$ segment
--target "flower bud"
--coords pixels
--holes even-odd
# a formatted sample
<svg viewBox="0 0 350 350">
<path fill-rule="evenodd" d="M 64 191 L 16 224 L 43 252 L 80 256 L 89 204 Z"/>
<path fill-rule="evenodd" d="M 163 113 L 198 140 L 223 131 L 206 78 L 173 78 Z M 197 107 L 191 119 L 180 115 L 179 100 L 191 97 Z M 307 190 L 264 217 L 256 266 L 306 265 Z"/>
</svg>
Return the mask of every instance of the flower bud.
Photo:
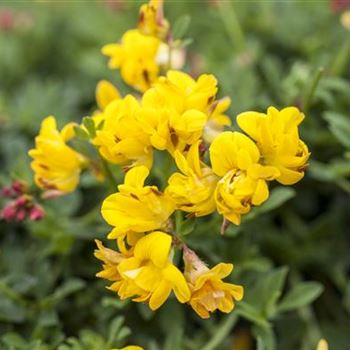
<svg viewBox="0 0 350 350">
<path fill-rule="evenodd" d="M 7 221 L 11 221 L 16 217 L 16 213 L 17 211 L 15 206 L 13 202 L 11 202 L 5 206 L 1 213 L 1 218 Z"/>
<path fill-rule="evenodd" d="M 34 205 L 31 209 L 29 213 L 29 219 L 33 221 L 38 221 L 42 219 L 45 215 L 45 211 L 44 210 L 41 206 L 37 205 Z"/>
</svg>

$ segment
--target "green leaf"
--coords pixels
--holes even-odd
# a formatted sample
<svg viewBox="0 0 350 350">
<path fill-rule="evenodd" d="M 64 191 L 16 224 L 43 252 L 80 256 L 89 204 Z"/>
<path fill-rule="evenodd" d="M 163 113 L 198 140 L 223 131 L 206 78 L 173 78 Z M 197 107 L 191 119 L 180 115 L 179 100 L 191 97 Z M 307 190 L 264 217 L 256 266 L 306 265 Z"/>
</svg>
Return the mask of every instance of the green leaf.
<svg viewBox="0 0 350 350">
<path fill-rule="evenodd" d="M 188 29 L 191 21 L 191 17 L 190 16 L 186 14 L 178 18 L 175 22 L 172 29 L 172 35 L 174 40 L 179 39 L 180 39 L 184 36 Z"/>
<path fill-rule="evenodd" d="M 260 314 L 258 310 L 248 303 L 244 301 L 241 301 L 237 306 L 237 308 L 236 312 L 244 318 L 258 325 L 265 326 L 265 328 L 268 324 L 268 321 Z"/>
<path fill-rule="evenodd" d="M 302 282 L 297 285 L 291 290 L 287 294 L 278 305 L 277 310 L 279 312 L 283 312 L 293 310 L 302 307 L 311 303 L 320 296 L 323 290 L 323 286 L 317 282 Z"/>
<path fill-rule="evenodd" d="M 253 332 L 257 339 L 257 345 L 258 343 L 257 349 L 260 350 L 275 350 L 276 348 L 276 338 L 272 328 L 270 327 L 264 327 L 256 326 L 253 328 Z"/>
<path fill-rule="evenodd" d="M 271 191 L 270 195 L 267 201 L 259 208 L 259 212 L 262 213 L 266 213 L 278 208 L 281 206 L 290 199 L 294 197 L 296 193 L 294 189 L 293 188 L 285 187 L 277 187 Z"/>
<path fill-rule="evenodd" d="M 251 220 L 261 215 L 272 211 L 282 206 L 283 204 L 296 195 L 295 189 L 288 187 L 275 187 L 271 192 L 269 197 L 267 201 L 259 207 L 254 208 L 252 211 L 243 218 L 243 222 Z"/>
<path fill-rule="evenodd" d="M 324 115 L 324 119 L 328 121 L 330 130 L 333 134 L 338 140 L 340 142 L 348 149 L 350 149 L 350 118 L 334 112 L 326 112 Z"/>
<path fill-rule="evenodd" d="M 78 126 L 74 126 L 74 131 L 77 138 L 78 139 L 82 141 L 86 141 L 90 139 L 90 137 L 89 135 L 85 130 Z"/>
<path fill-rule="evenodd" d="M 84 117 L 83 120 L 83 124 L 85 128 L 86 128 L 89 133 L 91 138 L 94 138 L 96 135 L 96 130 L 94 120 L 90 117 Z"/>
<path fill-rule="evenodd" d="M 268 319 L 272 318 L 275 314 L 277 301 L 282 293 L 282 289 L 287 275 L 288 269 L 287 267 L 281 267 L 270 272 L 262 274 L 256 285 L 252 288 L 252 292 L 248 295 L 245 301 L 249 303 L 253 308 L 255 308 L 260 315 Z"/>
</svg>

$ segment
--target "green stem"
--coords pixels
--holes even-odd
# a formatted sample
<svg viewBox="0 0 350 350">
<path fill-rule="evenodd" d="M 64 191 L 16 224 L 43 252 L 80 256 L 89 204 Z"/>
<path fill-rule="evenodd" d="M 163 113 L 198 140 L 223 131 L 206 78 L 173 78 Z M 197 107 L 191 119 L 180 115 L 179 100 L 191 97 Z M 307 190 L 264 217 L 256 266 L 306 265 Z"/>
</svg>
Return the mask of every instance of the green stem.
<svg viewBox="0 0 350 350">
<path fill-rule="evenodd" d="M 108 163 L 107 162 L 101 155 L 100 157 L 101 161 L 104 171 L 105 175 L 107 178 L 109 183 L 110 189 L 114 191 L 116 190 L 118 181 L 117 180 L 111 170 Z"/>
<path fill-rule="evenodd" d="M 219 10 L 223 23 L 228 34 L 231 39 L 233 46 L 237 52 L 243 51 L 245 47 L 245 36 L 237 16 L 234 6 L 231 5 L 231 2 L 224 2 L 219 6 Z"/>
<path fill-rule="evenodd" d="M 316 90 L 320 80 L 324 72 L 324 68 L 323 67 L 319 67 L 313 79 L 311 84 L 310 84 L 308 89 L 303 100 L 303 110 L 305 114 L 307 113 Z"/>
<path fill-rule="evenodd" d="M 238 320 L 238 314 L 234 312 L 229 315 L 222 321 L 217 329 L 217 331 L 214 336 L 205 347 L 202 348 L 202 350 L 215 350 L 227 337 Z"/>
<path fill-rule="evenodd" d="M 341 76 L 344 71 L 346 68 L 349 61 L 350 53 L 350 36 L 343 44 L 338 51 L 335 56 L 331 66 L 329 70 L 330 75 Z"/>
</svg>

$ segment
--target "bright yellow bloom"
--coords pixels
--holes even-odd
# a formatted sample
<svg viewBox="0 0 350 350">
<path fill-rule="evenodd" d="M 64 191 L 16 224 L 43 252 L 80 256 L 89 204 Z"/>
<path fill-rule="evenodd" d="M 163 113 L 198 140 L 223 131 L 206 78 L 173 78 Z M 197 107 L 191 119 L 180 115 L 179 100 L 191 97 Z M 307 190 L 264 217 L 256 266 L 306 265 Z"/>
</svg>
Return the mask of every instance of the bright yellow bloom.
<svg viewBox="0 0 350 350">
<path fill-rule="evenodd" d="M 56 190 L 60 192 L 70 192 L 74 191 L 78 184 L 81 170 L 86 161 L 84 157 L 66 144 L 74 135 L 73 123 L 68 124 L 60 131 L 57 130 L 56 120 L 52 115 L 43 120 L 39 135 L 35 138 L 36 148 L 29 151 L 28 153 L 33 159 L 31 166 L 35 174 L 35 183 L 41 188 L 48 190 Z"/>
<path fill-rule="evenodd" d="M 285 108 L 280 111 L 273 107 L 268 107 L 267 114 L 255 112 L 247 112 L 240 114 L 237 118 L 237 122 L 241 129 L 251 137 L 257 144 L 262 156 L 261 163 L 275 167 L 279 170 L 280 174 L 276 179 L 280 183 L 286 185 L 294 184 L 303 178 L 308 159 L 310 154 L 306 145 L 299 137 L 298 126 L 304 118 L 304 114 L 299 111 L 296 107 L 289 107 Z"/>
<path fill-rule="evenodd" d="M 269 166 L 263 166 L 258 163 L 260 158 L 259 150 L 253 141 L 243 134 L 238 132 L 223 132 L 212 143 L 210 149 L 210 157 L 214 173 L 223 178 L 218 182 L 215 194 L 215 198 L 218 212 L 230 221 L 238 225 L 241 219 L 241 215 L 249 212 L 252 205 L 260 205 L 267 199 L 269 194 L 266 180 L 273 180 L 280 174 L 276 168 Z"/>
<path fill-rule="evenodd" d="M 127 165 L 127 166 L 144 165 L 150 168 L 152 164 L 152 149 L 149 142 L 149 136 L 143 130 L 138 120 L 138 114 L 140 111 L 140 106 L 137 100 L 132 95 L 127 95 L 125 98 L 113 101 L 107 105 L 103 113 L 104 124 L 102 128 L 96 132 L 96 136 L 92 143 L 99 147 L 99 151 L 104 158 L 113 163 Z"/>
<path fill-rule="evenodd" d="M 101 211 L 104 218 L 109 224 L 115 227 L 107 238 L 114 239 L 120 237 L 125 237 L 125 234 L 130 231 L 135 232 L 145 232 L 159 229 L 166 228 L 168 224 L 168 219 L 175 209 L 175 205 L 172 199 L 167 195 L 160 192 L 156 186 L 144 186 L 144 182 L 150 171 L 145 166 L 138 166 L 128 171 L 125 177 L 124 184 L 118 186 L 119 192 L 111 195 L 104 200 Z"/>
<path fill-rule="evenodd" d="M 210 168 L 201 162 L 199 155 L 199 148 L 200 140 L 190 147 L 186 157 L 182 153 L 178 151 L 175 152 L 175 159 L 177 166 L 182 173 L 175 173 L 169 178 L 168 183 L 169 184 L 165 192 L 175 200 L 178 209 L 195 214 L 195 216 L 202 216 L 207 215 L 215 211 L 215 207 L 214 193 L 218 178 L 215 176 Z"/>
<path fill-rule="evenodd" d="M 129 85 L 142 92 L 148 89 L 151 85 L 158 77 L 159 71 L 159 67 L 156 61 L 157 53 L 161 42 L 158 38 L 141 34 L 138 30 L 134 29 L 126 32 L 123 36 L 120 43 L 109 44 L 104 46 L 102 49 L 102 53 L 110 58 L 109 65 L 110 69 L 120 69 L 121 75 L 124 81 Z"/>
<path fill-rule="evenodd" d="M 169 70 L 166 77 L 160 77 L 154 85 L 152 92 L 147 92 L 142 101 L 147 104 L 150 103 L 155 104 L 156 108 L 163 107 L 170 108 L 181 113 L 185 111 L 193 109 L 207 113 L 215 98 L 217 91 L 217 80 L 213 75 L 203 74 L 196 80 L 185 73 L 180 71 Z"/>
<path fill-rule="evenodd" d="M 228 96 L 222 99 L 214 102 L 211 108 L 211 112 L 208 120 L 205 126 L 203 134 L 203 138 L 205 142 L 210 143 L 221 133 L 224 131 L 224 127 L 232 124 L 230 117 L 224 114 L 224 113 L 229 107 L 231 103 L 231 100 Z"/>
<path fill-rule="evenodd" d="M 178 71 L 169 71 L 166 77 L 161 77 L 155 85 L 144 94 L 142 101 L 142 110 L 140 115 L 140 119 L 144 129 L 150 136 L 150 141 L 153 146 L 160 150 L 167 150 L 173 155 L 175 150 L 183 151 L 187 145 L 192 145 L 200 139 L 208 119 L 208 113 L 210 106 L 215 98 L 217 81 L 212 75 L 203 75 L 196 81 L 186 74 Z"/>
<path fill-rule="evenodd" d="M 157 37 L 164 39 L 166 36 L 169 29 L 169 25 L 168 21 L 164 18 L 163 11 L 163 0 L 150 0 L 148 4 L 141 5 L 138 24 L 138 28 L 141 33 L 145 35 L 149 35 Z"/>
<path fill-rule="evenodd" d="M 143 348 L 138 346 L 132 345 L 128 346 L 122 348 L 116 349 L 110 349 L 113 350 L 144 350 Z"/>
<path fill-rule="evenodd" d="M 188 281 L 191 292 L 191 298 L 189 302 L 194 311 L 202 318 L 209 318 L 210 314 L 209 313 L 218 310 L 225 313 L 229 313 L 233 310 L 235 300 L 240 301 L 243 297 L 243 287 L 238 285 L 223 282 L 222 279 L 226 277 L 233 271 L 233 264 L 220 263 L 211 269 L 208 268 L 197 256 L 191 249 L 184 248 L 185 274 L 186 280 Z"/>
<path fill-rule="evenodd" d="M 182 304 L 190 300 L 190 291 L 183 274 L 171 263 L 171 248 L 172 240 L 171 236 L 163 232 L 155 231 L 143 237 L 137 242 L 133 251 L 133 256 L 125 259 L 117 265 L 118 271 L 121 277 L 121 280 L 114 282 L 110 289 L 118 293 L 122 300 L 127 298 L 134 297 L 133 301 L 140 302 L 147 302 L 152 310 L 158 309 L 167 299 L 173 290 L 176 297 Z"/>
</svg>

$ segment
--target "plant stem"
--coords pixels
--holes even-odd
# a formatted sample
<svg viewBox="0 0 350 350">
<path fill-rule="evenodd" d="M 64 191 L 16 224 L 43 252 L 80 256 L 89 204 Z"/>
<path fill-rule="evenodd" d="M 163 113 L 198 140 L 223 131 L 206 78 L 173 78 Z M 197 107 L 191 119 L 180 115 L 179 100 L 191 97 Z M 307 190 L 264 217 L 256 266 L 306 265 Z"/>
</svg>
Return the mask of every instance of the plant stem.
<svg viewBox="0 0 350 350">
<path fill-rule="evenodd" d="M 238 319 L 238 314 L 234 312 L 229 315 L 222 321 L 217 329 L 217 331 L 213 338 L 209 341 L 206 346 L 201 349 L 203 350 L 215 350 L 227 337 L 231 331 Z"/>
<path fill-rule="evenodd" d="M 350 54 L 350 38 L 348 38 L 343 44 L 338 51 L 335 56 L 331 66 L 329 70 L 330 75 L 341 76 L 348 63 Z"/>
<path fill-rule="evenodd" d="M 311 84 L 310 84 L 308 89 L 303 100 L 303 109 L 305 114 L 307 113 L 311 103 L 312 99 L 313 98 L 318 85 L 321 78 L 324 72 L 324 68 L 323 67 L 319 67 L 313 79 Z"/>
<path fill-rule="evenodd" d="M 108 163 L 107 162 L 101 155 L 100 158 L 104 171 L 109 183 L 110 189 L 114 191 L 116 190 L 118 181 L 117 180 L 111 170 Z"/>
<path fill-rule="evenodd" d="M 240 52 L 244 50 L 245 46 L 245 40 L 244 33 L 241 26 L 236 13 L 234 6 L 231 5 L 231 2 L 222 2 L 219 7 L 219 10 L 223 23 L 228 34 L 231 39 L 235 51 Z"/>
</svg>

